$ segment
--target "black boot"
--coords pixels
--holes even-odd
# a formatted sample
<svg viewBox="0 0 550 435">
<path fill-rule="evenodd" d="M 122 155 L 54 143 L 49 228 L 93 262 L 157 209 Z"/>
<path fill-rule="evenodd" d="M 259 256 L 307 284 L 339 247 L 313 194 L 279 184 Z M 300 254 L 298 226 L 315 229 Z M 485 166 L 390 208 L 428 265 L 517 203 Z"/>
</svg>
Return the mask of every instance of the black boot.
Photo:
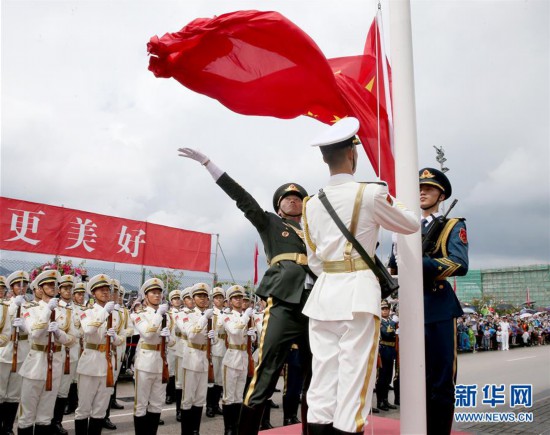
<svg viewBox="0 0 550 435">
<path fill-rule="evenodd" d="M 87 418 L 85 419 L 75 419 L 75 435 L 87 435 L 88 433 L 88 426 L 89 422 Z"/>
<path fill-rule="evenodd" d="M 283 401 L 282 399 L 283 409 L 283 424 L 284 426 L 296 424 L 302 423 L 297 417 L 298 408 L 299 404 L 299 396 L 283 395 Z"/>
<path fill-rule="evenodd" d="M 271 423 L 270 421 L 271 407 L 268 403 L 265 407 L 260 426 L 260 430 L 266 430 L 274 428 Z"/>
<path fill-rule="evenodd" d="M 193 413 L 192 409 L 181 409 L 181 435 L 193 435 L 193 431 L 192 422 Z"/>
<path fill-rule="evenodd" d="M 198 407 L 192 406 L 191 411 L 192 411 L 191 416 L 192 420 L 191 421 L 192 430 L 193 430 L 192 434 L 195 435 L 200 435 L 200 427 L 202 415 L 203 407 Z"/>
<path fill-rule="evenodd" d="M 148 429 L 147 434 L 150 435 L 156 435 L 158 430 L 159 422 L 161 413 L 155 413 L 147 412 L 146 416 L 147 420 L 147 427 Z"/>
<path fill-rule="evenodd" d="M 206 416 L 211 418 L 216 416 L 215 415 L 215 414 L 213 406 L 213 401 L 215 392 L 214 390 L 214 386 L 207 388 L 206 405 Z"/>
<path fill-rule="evenodd" d="M 307 416 L 308 410 L 307 396 L 307 392 L 303 392 L 301 398 L 301 408 L 300 413 L 301 411 L 302 425 L 302 435 L 309 435 Z"/>
<path fill-rule="evenodd" d="M 166 385 L 166 396 L 165 403 L 167 404 L 171 404 L 174 402 L 175 394 L 175 376 L 170 376 L 168 381 Z"/>
<path fill-rule="evenodd" d="M 64 415 L 68 415 L 74 412 L 78 406 L 78 398 L 77 383 L 71 383 L 69 391 L 68 398 L 65 410 L 64 411 Z"/>
<path fill-rule="evenodd" d="M 34 426 L 31 425 L 31 426 L 24 428 L 19 428 L 18 426 L 18 432 L 17 430 L 18 435 L 33 435 L 34 431 Z M 13 432 L 9 431 L 11 432 L 2 432 L 5 434 L 13 434 Z"/>
<path fill-rule="evenodd" d="M 328 424 L 312 423 L 308 423 L 307 427 L 308 429 L 308 434 L 311 435 L 332 435 L 333 433 L 333 427 L 332 423 Z"/>
<path fill-rule="evenodd" d="M 389 403 L 387 399 L 383 401 L 383 405 L 388 409 L 384 409 L 386 410 L 390 409 L 394 410 L 398 408 L 397 407 Z"/>
<path fill-rule="evenodd" d="M 54 413 L 51 422 L 53 430 L 53 434 L 58 435 L 67 435 L 68 431 L 63 428 L 62 423 L 64 412 L 68 399 L 66 398 L 61 398 L 57 397 L 54 408 Z"/>
<path fill-rule="evenodd" d="M 3 417 L 2 416 L 3 424 L 3 434 L 13 434 L 13 426 L 17 413 L 19 403 L 9 402 L 4 402 Z"/>
<path fill-rule="evenodd" d="M 364 432 L 363 431 L 359 432 L 347 432 L 339 429 L 333 428 L 333 432 L 331 432 L 335 435 L 363 435 Z"/>
<path fill-rule="evenodd" d="M 34 435 L 51 435 L 52 431 L 52 425 L 38 425 L 38 424 L 34 426 Z"/>
<path fill-rule="evenodd" d="M 390 408 L 387 405 L 386 407 L 385 401 L 382 401 L 377 403 L 377 408 L 380 410 L 385 411 L 389 411 Z"/>
<path fill-rule="evenodd" d="M 104 418 L 102 421 L 102 427 L 106 429 L 112 430 L 116 430 L 117 428 L 117 426 L 113 423 L 111 422 L 110 417 L 110 411 L 111 407 L 108 407 Z"/>
<path fill-rule="evenodd" d="M 214 411 L 215 414 L 220 415 L 224 415 L 223 410 L 219 407 L 220 400 L 222 396 L 223 391 L 223 387 L 219 385 L 214 385 L 214 394 L 213 398 L 212 407 Z"/>
<path fill-rule="evenodd" d="M 243 404 L 241 407 L 240 416 L 238 426 L 238 435 L 254 435 L 258 434 L 261 421 L 265 406 L 265 402 L 264 404 L 255 406 L 247 406 Z"/>
<path fill-rule="evenodd" d="M 134 423 L 134 425 L 135 435 L 148 435 L 148 419 L 147 415 L 138 417 L 134 415 L 133 417 Z"/>
<path fill-rule="evenodd" d="M 124 409 L 124 406 L 118 403 L 116 399 L 117 391 L 117 383 L 115 383 L 113 393 L 110 399 L 110 403 L 109 407 L 112 409 Z"/>
<path fill-rule="evenodd" d="M 176 419 L 178 422 L 181 421 L 181 409 L 182 393 L 182 389 L 177 389 L 175 390 L 176 402 Z"/>
<path fill-rule="evenodd" d="M 102 431 L 104 418 L 90 418 L 89 420 L 88 431 L 88 435 L 100 435 Z"/>
</svg>

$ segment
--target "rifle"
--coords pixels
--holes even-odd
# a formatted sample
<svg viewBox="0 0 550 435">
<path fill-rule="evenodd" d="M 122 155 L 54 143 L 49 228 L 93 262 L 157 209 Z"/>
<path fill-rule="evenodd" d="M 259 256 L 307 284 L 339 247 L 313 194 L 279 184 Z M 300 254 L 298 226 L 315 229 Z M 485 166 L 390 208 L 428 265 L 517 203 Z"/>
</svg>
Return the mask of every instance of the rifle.
<svg viewBox="0 0 550 435">
<path fill-rule="evenodd" d="M 111 338 L 108 334 L 106 337 L 106 344 L 105 342 L 106 350 L 107 373 L 106 380 L 106 387 L 108 388 L 114 386 L 114 378 L 112 362 L 111 342 Z M 107 323 L 107 330 L 112 329 L 112 312 L 108 314 Z M 110 291 L 111 289 L 111 299 L 113 292 L 113 284 L 111 280 Z"/>
<path fill-rule="evenodd" d="M 13 373 L 17 372 L 18 353 L 19 331 L 19 327 L 17 327 L 13 330 L 11 339 L 13 343 L 12 363 L 11 368 L 11 372 Z M 17 309 L 16 317 L 20 319 L 21 313 L 21 307 L 20 305 Z"/>
<path fill-rule="evenodd" d="M 65 353 L 64 370 L 64 374 L 70 374 L 70 350 L 66 345 L 65 348 Z M 68 328 L 70 328 L 70 322 L 72 321 L 69 313 L 67 313 L 67 318 Z M 66 307 L 66 311 L 70 308 Z"/>
<path fill-rule="evenodd" d="M 439 216 L 434 219 L 429 229 L 426 234 L 422 238 L 422 255 L 428 255 L 434 252 L 437 242 L 437 241 L 447 221 L 447 216 L 452 209 L 459 200 L 455 199 L 450 206 L 445 215 Z"/>
<path fill-rule="evenodd" d="M 254 361 L 252 355 L 252 339 L 250 335 L 248 335 L 247 342 L 248 367 L 248 371 L 247 376 L 249 377 L 253 377 L 255 368 L 254 365 Z M 254 324 L 253 316 L 251 316 L 248 323 L 248 329 L 253 328 Z"/>
<path fill-rule="evenodd" d="M 212 358 L 211 347 L 212 343 L 211 339 L 207 338 L 207 348 L 206 350 L 208 362 L 208 383 L 212 385 L 215 381 Z M 212 318 L 210 318 L 209 320 L 208 318 L 207 329 L 208 331 L 212 330 Z"/>
<path fill-rule="evenodd" d="M 48 337 L 47 352 L 47 373 L 46 380 L 45 391 L 52 391 L 53 373 L 53 359 L 55 347 L 54 332 L 50 332 Z M 55 322 L 55 308 L 51 311 L 50 318 L 50 322 Z"/>
<path fill-rule="evenodd" d="M 163 363 L 162 376 L 162 383 L 164 384 L 168 383 L 169 377 L 169 371 L 166 353 L 166 337 L 162 336 L 161 337 L 160 352 Z M 167 325 L 167 314 L 165 313 L 162 318 L 161 329 L 164 329 Z"/>
</svg>

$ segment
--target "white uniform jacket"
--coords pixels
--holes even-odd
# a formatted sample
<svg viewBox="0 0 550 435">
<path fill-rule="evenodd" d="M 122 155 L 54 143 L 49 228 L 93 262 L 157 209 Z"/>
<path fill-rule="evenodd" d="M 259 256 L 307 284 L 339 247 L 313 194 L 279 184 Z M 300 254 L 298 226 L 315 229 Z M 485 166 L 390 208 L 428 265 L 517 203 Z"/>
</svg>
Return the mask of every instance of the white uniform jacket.
<svg viewBox="0 0 550 435">
<path fill-rule="evenodd" d="M 163 363 L 160 350 L 161 338 L 160 334 L 162 327 L 162 316 L 156 313 L 156 310 L 151 307 L 147 307 L 131 316 L 137 331 L 140 335 L 140 339 L 137 346 L 135 361 L 134 365 L 135 369 L 151 373 L 162 373 Z M 175 344 L 175 340 L 170 336 L 166 338 L 166 349 Z M 171 317 L 166 313 L 167 319 L 166 326 L 171 329 Z"/>
<path fill-rule="evenodd" d="M 59 300 L 59 305 L 67 310 L 67 316 L 66 321 L 62 326 L 61 324 L 58 326 L 66 332 L 71 328 L 71 322 L 72 324 L 73 336 L 76 338 L 75 343 L 71 346 L 69 350 L 70 356 L 70 363 L 78 361 L 80 354 L 80 339 L 82 336 L 82 332 L 80 320 L 80 316 L 81 312 L 78 305 L 74 305 L 73 303 L 69 304 L 62 300 Z M 65 357 L 65 350 L 63 350 L 63 357 Z"/>
<path fill-rule="evenodd" d="M 238 370 L 247 370 L 248 366 L 247 341 L 248 335 L 247 336 L 248 324 L 242 321 L 242 314 L 236 311 L 233 311 L 228 314 L 222 314 L 223 324 L 228 337 L 228 348 L 222 362 L 223 365 Z"/>
<path fill-rule="evenodd" d="M 176 356 L 180 358 L 184 358 L 184 351 L 187 346 L 187 333 L 184 324 L 184 320 L 188 318 L 189 314 L 193 312 L 193 311 L 186 308 L 183 308 L 174 314 L 175 330 L 176 339 L 175 350 Z"/>
<path fill-rule="evenodd" d="M 12 327 L 12 323 L 16 316 L 17 308 L 14 302 L 14 297 L 10 300 L 2 301 L 0 303 L 0 362 L 11 364 L 12 362 L 13 350 L 13 343 L 11 340 L 11 336 L 13 332 Z M 28 338 L 28 332 L 21 332 L 20 330 L 19 336 L 17 362 L 20 363 L 24 361 L 30 350 L 30 341 Z M 21 311 L 21 318 L 31 308 L 37 306 L 37 304 L 33 302 L 22 304 Z"/>
<path fill-rule="evenodd" d="M 304 200 L 304 212 L 302 218 L 302 225 L 305 231 L 309 267 L 318 277 L 303 311 L 308 317 L 318 320 L 352 320 L 354 312 L 366 312 L 380 317 L 380 287 L 377 279 L 372 271 L 368 269 L 344 273 L 324 273 L 323 262 L 344 260 L 345 245 L 347 241 L 317 196 Z M 369 255 L 374 256 L 380 226 L 388 230 L 410 235 L 419 229 L 418 217 L 404 206 L 389 195 L 387 186 L 373 183 L 367 184 L 363 194 L 354 237 L 359 241 Z M 351 174 L 338 174 L 331 177 L 329 185 L 324 188 L 324 192 L 341 220 L 349 230 L 356 197 L 360 183 L 355 182 Z M 350 252 L 352 258 L 361 257 L 354 249 Z"/>
<path fill-rule="evenodd" d="M 224 357 L 226 350 L 226 334 L 222 320 L 221 320 L 224 314 L 218 307 L 213 307 L 214 315 L 212 319 L 213 323 L 213 329 L 216 333 L 217 340 L 215 342 L 212 346 L 212 356 L 219 357 Z"/>
<path fill-rule="evenodd" d="M 193 311 L 186 315 L 182 319 L 183 326 L 188 340 L 187 345 L 184 349 L 183 366 L 184 369 L 200 372 L 208 372 L 208 362 L 206 349 L 207 347 L 207 325 L 201 328 L 198 323 L 203 314 L 197 307 Z"/>
<path fill-rule="evenodd" d="M 28 331 L 30 331 L 31 348 L 28 355 L 18 373 L 23 377 L 34 380 L 46 380 L 48 363 L 47 362 L 48 352 L 46 351 L 49 339 L 49 334 L 47 330 L 49 325 L 51 312 L 46 302 L 41 301 L 38 305 L 26 311 L 24 315 L 25 325 Z M 68 313 L 66 309 L 58 306 L 55 310 L 55 320 L 59 326 L 59 336 L 54 338 L 53 371 L 53 377 L 60 377 L 62 374 L 63 363 L 66 355 L 61 350 L 63 345 L 70 347 L 76 343 L 74 327 L 68 318 Z M 62 329 L 69 321 L 67 330 Z"/>
<path fill-rule="evenodd" d="M 107 371 L 106 348 L 105 349 L 106 340 L 107 322 L 108 314 L 104 308 L 96 303 L 92 308 L 81 311 L 80 319 L 84 337 L 84 349 L 80 357 L 77 370 L 78 374 L 90 376 L 107 376 Z M 118 325 L 118 317 L 115 311 L 112 311 L 112 327 L 116 329 Z M 111 339 L 111 345 L 116 346 L 120 345 L 122 338 L 118 335 Z M 111 358 L 113 370 L 115 366 L 115 359 L 114 352 L 111 350 Z"/>
</svg>

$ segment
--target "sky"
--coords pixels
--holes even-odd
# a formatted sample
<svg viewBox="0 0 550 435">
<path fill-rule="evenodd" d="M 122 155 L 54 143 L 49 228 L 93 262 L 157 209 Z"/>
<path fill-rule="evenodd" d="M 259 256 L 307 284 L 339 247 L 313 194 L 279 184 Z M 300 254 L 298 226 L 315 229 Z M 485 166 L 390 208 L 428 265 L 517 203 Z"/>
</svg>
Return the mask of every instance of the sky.
<svg viewBox="0 0 550 435">
<path fill-rule="evenodd" d="M 177 147 L 196 147 L 247 189 L 265 209 L 271 210 L 272 193 L 281 184 L 295 180 L 313 194 L 327 182 L 328 172 L 317 150 L 307 145 L 326 126 L 304 116 L 291 120 L 237 115 L 216 101 L 190 91 L 172 79 L 158 79 L 149 71 L 146 44 L 152 36 L 177 31 L 194 19 L 245 9 L 274 10 L 286 16 L 314 39 L 327 58 L 360 54 L 377 5 L 372 1 L 182 1 L 49 1 L 1 0 L 1 196 L 217 234 L 232 275 L 239 280 L 252 279 L 254 243 L 260 240 L 253 227 L 198 163 L 177 157 Z M 548 263 L 550 259 L 550 2 L 543 0 L 505 1 L 411 0 L 418 154 L 419 166 L 438 167 L 433 146 L 444 146 L 454 198 L 460 199 L 451 215 L 467 218 L 471 269 L 489 268 Z M 355 178 L 364 181 L 377 179 L 364 152 Z M 385 37 L 391 63 L 388 1 L 381 2 Z M 230 275 L 224 261 L 218 256 L 217 271 L 222 278 Z M 381 237 L 380 256 L 389 252 L 389 235 Z M 265 270 L 265 256 L 260 255 L 260 271 Z M 3 257 L 22 255 L 2 251 Z"/>
</svg>

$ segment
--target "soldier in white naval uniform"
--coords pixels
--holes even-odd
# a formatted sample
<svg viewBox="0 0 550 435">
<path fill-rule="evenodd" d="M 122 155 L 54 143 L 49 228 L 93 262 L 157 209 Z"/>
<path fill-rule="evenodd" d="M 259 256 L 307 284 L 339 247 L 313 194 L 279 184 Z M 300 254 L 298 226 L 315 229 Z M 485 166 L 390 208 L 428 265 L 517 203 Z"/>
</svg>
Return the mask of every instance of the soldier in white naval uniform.
<svg viewBox="0 0 550 435">
<path fill-rule="evenodd" d="M 25 296 L 29 281 L 29 276 L 27 272 L 20 270 L 12 273 L 5 280 L 5 298 L 9 289 L 13 294 L 10 300 L 1 300 L 0 341 L 0 394 L 0 427 L 3 434 L 13 434 L 12 430 L 20 400 L 21 388 L 21 377 L 18 372 L 30 349 L 30 343 L 28 339 L 28 334 L 23 325 L 23 316 L 26 310 L 37 304 L 34 303 L 26 303 Z M 17 358 L 17 372 L 12 372 L 12 363 L 14 351 L 12 336 L 14 327 L 19 327 Z M 21 317 L 17 318 L 17 311 L 21 306 Z"/>
<path fill-rule="evenodd" d="M 164 284 L 159 278 L 151 278 L 143 283 L 140 292 L 146 303 L 144 310 L 131 314 L 136 329 L 140 336 L 136 352 L 135 363 L 135 394 L 134 423 L 136 435 L 149 435 L 157 433 L 162 407 L 165 401 L 166 389 L 162 381 L 163 361 L 161 357 L 161 337 L 165 338 L 166 348 L 176 343 L 171 337 L 171 318 L 167 315 L 169 307 L 167 303 L 161 304 Z M 166 326 L 162 328 L 163 318 L 166 314 Z"/>
<path fill-rule="evenodd" d="M 214 316 L 213 319 L 213 329 L 216 333 L 216 339 L 212 346 L 212 358 L 215 382 L 214 385 L 208 387 L 206 403 L 206 417 L 214 417 L 216 414 L 223 415 L 223 413 L 219 406 L 220 399 L 222 394 L 223 388 L 222 361 L 226 351 L 226 337 L 222 322 L 220 320 L 220 316 L 224 308 L 225 293 L 222 287 L 214 287 L 212 290 L 211 299 L 213 303 Z"/>
<path fill-rule="evenodd" d="M 114 315 L 114 311 L 117 307 L 112 298 L 112 280 L 107 274 L 98 274 L 91 278 L 87 285 L 88 295 L 95 300 L 93 307 L 81 311 L 81 325 L 84 336 L 84 350 L 81 354 L 77 369 L 78 378 L 79 403 L 75 415 L 75 427 L 76 435 L 93 434 L 101 433 L 103 421 L 114 387 L 107 387 L 107 373 L 108 367 L 107 360 L 106 335 L 111 338 L 111 347 L 120 345 L 122 338 L 115 332 L 118 325 L 118 316 Z M 111 350 L 111 368 L 115 368 L 115 355 Z M 112 327 L 107 329 L 108 317 L 112 315 Z"/>
<path fill-rule="evenodd" d="M 166 404 L 172 404 L 176 399 L 175 383 L 176 369 L 176 349 L 179 338 L 175 336 L 175 324 L 174 320 L 175 316 L 179 311 L 182 305 L 181 294 L 181 290 L 176 289 L 169 292 L 168 299 L 170 304 L 169 315 L 172 321 L 172 334 L 177 344 L 167 349 L 167 354 L 169 373 L 169 380 L 166 386 Z"/>
<path fill-rule="evenodd" d="M 225 435 L 236 435 L 238 422 L 248 370 L 248 362 L 247 343 L 249 335 L 253 342 L 256 338 L 255 328 L 247 328 L 254 309 L 250 307 L 243 313 L 242 307 L 245 288 L 239 285 L 233 285 L 227 291 L 227 298 L 231 309 L 230 313 L 222 314 L 222 322 L 227 335 L 227 350 L 223 359 L 223 408 Z"/>
<path fill-rule="evenodd" d="M 36 279 L 36 285 L 42 289 L 43 293 L 42 299 L 38 305 L 28 310 L 24 315 L 26 329 L 30 331 L 31 349 L 19 371 L 22 378 L 20 411 L 18 421 L 18 434 L 49 434 L 57 395 L 63 374 L 63 367 L 65 356 L 62 352 L 63 345 L 70 347 L 76 343 L 75 330 L 70 319 L 70 311 L 58 306 L 57 287 L 61 277 L 57 270 L 47 270 L 38 275 Z M 50 339 L 53 352 L 52 365 L 52 386 L 51 391 L 46 391 L 46 385 L 48 366 L 48 344 Z M 53 321 L 51 321 L 52 311 L 55 311 Z"/>
<path fill-rule="evenodd" d="M 183 393 L 182 391 L 183 385 L 183 364 L 184 350 L 187 346 L 187 336 L 182 322 L 192 310 L 186 307 L 184 303 L 185 299 L 191 300 L 190 294 L 192 287 L 188 287 L 181 291 L 181 295 L 182 305 L 179 311 L 174 315 L 175 329 L 175 335 L 176 343 L 174 347 L 175 349 L 175 385 L 176 407 L 176 420 L 181 422 L 181 405 Z"/>
<path fill-rule="evenodd" d="M 309 266 L 318 278 L 303 311 L 309 318 L 309 334 L 313 360 L 313 375 L 308 394 L 308 431 L 312 434 L 344 434 L 363 433 L 371 403 L 378 343 L 381 293 L 379 284 L 374 274 L 341 232 L 317 196 L 305 200 L 302 218 L 306 237 Z M 353 178 L 358 156 L 355 135 L 360 126 L 356 118 L 344 118 L 323 132 L 311 145 L 321 147 L 324 162 L 328 164 L 331 177 L 324 191 L 339 217 L 365 249 L 369 255 L 374 256 L 380 225 L 388 230 L 406 234 L 413 233 L 419 229 L 418 218 L 389 195 L 387 185 L 378 183 L 356 183 Z"/>
<path fill-rule="evenodd" d="M 213 309 L 209 308 L 209 301 L 210 287 L 204 283 L 198 283 L 193 286 L 191 294 L 196 307 L 191 313 L 181 319 L 181 324 L 188 338 L 187 346 L 184 350 L 183 365 L 183 393 L 181 409 L 182 418 L 181 423 L 182 435 L 192 435 L 199 433 L 202 411 L 205 404 L 208 384 L 208 370 L 209 364 L 207 356 L 207 339 L 213 340 L 215 336 L 214 329 L 207 331 L 208 320 L 213 317 Z"/>
</svg>

